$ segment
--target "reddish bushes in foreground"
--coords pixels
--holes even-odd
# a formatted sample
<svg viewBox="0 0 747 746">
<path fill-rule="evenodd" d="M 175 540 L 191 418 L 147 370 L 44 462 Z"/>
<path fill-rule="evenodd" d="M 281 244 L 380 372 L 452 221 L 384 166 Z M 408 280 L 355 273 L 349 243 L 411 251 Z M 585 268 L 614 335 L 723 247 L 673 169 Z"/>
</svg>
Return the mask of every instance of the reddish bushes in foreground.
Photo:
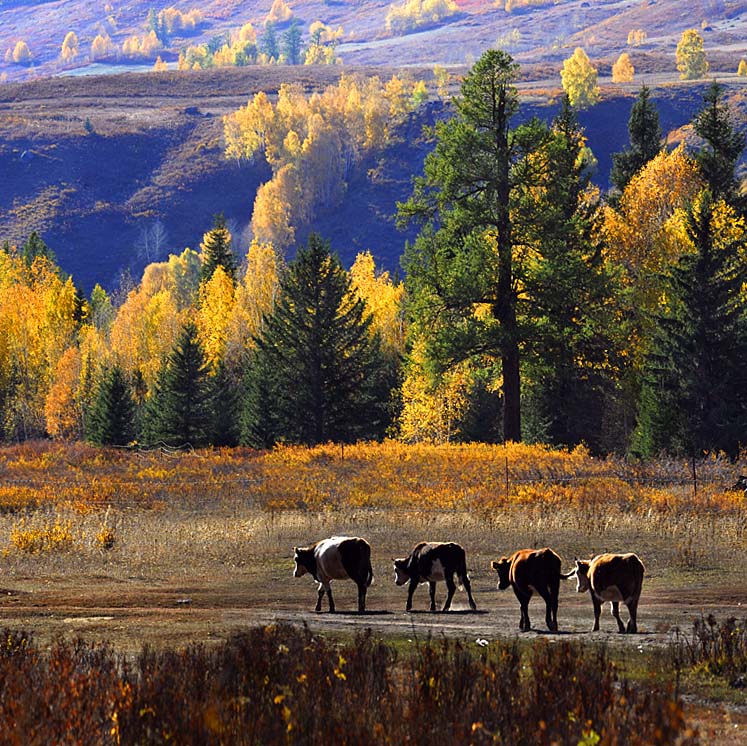
<svg viewBox="0 0 747 746">
<path fill-rule="evenodd" d="M 202 744 L 471 744 L 695 744 L 695 738 L 686 731 L 681 705 L 670 691 L 640 690 L 619 679 L 604 649 L 541 642 L 522 654 L 515 643 L 491 643 L 490 648 L 472 650 L 463 642 L 445 640 L 420 644 L 413 654 L 405 654 L 363 632 L 352 643 L 336 643 L 287 625 L 250 629 L 219 646 L 160 652 L 146 649 L 134 661 L 117 655 L 110 647 L 58 640 L 44 653 L 23 633 L 5 631 L 0 639 L 0 741 L 4 744 L 155 744 L 159 743 Z"/>
</svg>

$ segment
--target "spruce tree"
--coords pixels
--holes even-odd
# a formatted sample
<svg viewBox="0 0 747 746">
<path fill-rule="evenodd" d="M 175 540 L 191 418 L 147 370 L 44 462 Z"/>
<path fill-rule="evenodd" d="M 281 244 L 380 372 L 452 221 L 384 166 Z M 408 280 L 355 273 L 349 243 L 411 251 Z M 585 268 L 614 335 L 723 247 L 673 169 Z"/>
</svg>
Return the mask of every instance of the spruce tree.
<svg viewBox="0 0 747 746">
<path fill-rule="evenodd" d="M 630 148 L 612 155 L 613 163 L 610 178 L 614 186 L 622 193 L 634 175 L 660 152 L 662 147 L 662 134 L 659 121 L 659 116 L 655 104 L 651 101 L 649 88 L 644 85 L 640 90 L 638 97 L 632 108 L 628 124 Z"/>
<path fill-rule="evenodd" d="M 122 370 L 117 364 L 104 373 L 97 387 L 94 400 L 90 410 L 86 425 L 86 439 L 98 445 L 126 445 L 134 439 L 135 431 L 135 406 L 130 387 Z"/>
<path fill-rule="evenodd" d="M 585 150 L 585 140 L 574 110 L 566 98 L 537 155 L 547 164 L 541 179 L 523 191 L 520 213 L 528 217 L 516 228 L 535 251 L 535 259 L 528 268 L 525 289 L 528 298 L 527 315 L 532 330 L 527 350 L 525 397 L 528 417 L 536 432 L 526 432 L 528 438 L 572 447 L 584 441 L 596 452 L 607 450 L 613 444 L 602 442 L 604 412 L 608 410 L 616 382 L 608 375 L 615 348 L 610 331 L 614 325 L 609 317 L 608 301 L 612 291 L 610 278 L 601 259 L 600 246 L 595 237 L 597 204 L 586 192 L 591 180 L 590 156 Z"/>
<path fill-rule="evenodd" d="M 745 334 L 745 315 L 740 296 L 745 267 L 739 256 L 739 243 L 729 238 L 717 237 L 718 228 L 712 195 L 705 191 L 688 214 L 687 232 L 695 248 L 695 253 L 684 253 L 668 275 L 667 309 L 660 316 L 644 372 L 639 422 L 634 441 L 634 450 L 643 455 L 656 455 L 660 450 L 688 457 L 708 451 L 723 451 L 735 457 L 744 443 L 747 424 L 747 338 Z"/>
<path fill-rule="evenodd" d="M 213 410 L 212 433 L 210 440 L 213 445 L 231 447 L 238 445 L 240 440 L 240 424 L 239 420 L 240 404 L 240 390 L 229 374 L 225 364 L 221 361 L 214 370 L 211 377 L 211 397 Z"/>
<path fill-rule="evenodd" d="M 222 213 L 215 216 L 212 228 L 204 236 L 201 245 L 201 258 L 200 281 L 204 283 L 211 279 L 216 267 L 221 266 L 232 280 L 236 283 L 237 267 L 236 260 L 232 250 L 232 240 L 231 235 L 227 228 L 224 215 Z"/>
<path fill-rule="evenodd" d="M 378 338 L 372 334 L 364 302 L 353 294 L 349 277 L 325 241 L 312 233 L 307 246 L 299 250 L 282 282 L 278 303 L 266 322 L 265 330 L 258 339 L 253 373 L 249 374 L 244 425 L 244 441 L 266 446 L 269 439 L 311 444 L 329 441 L 349 441 L 365 437 L 381 437 L 385 429 L 388 392 L 384 391 L 385 365 Z"/>
<path fill-rule="evenodd" d="M 705 141 L 705 145 L 695 157 L 714 199 L 724 199 L 732 204 L 736 202 L 738 190 L 735 175 L 735 167 L 745 145 L 745 134 L 738 130 L 733 121 L 728 106 L 723 98 L 724 88 L 714 80 L 704 95 L 704 105 L 693 121 L 694 130 Z"/>
<path fill-rule="evenodd" d="M 189 322 L 184 326 L 176 343 L 160 373 L 151 398 L 147 401 L 143 427 L 143 439 L 150 443 L 161 441 L 170 445 L 178 446 L 188 444 L 196 448 L 208 444 L 213 431 L 213 391 L 205 356 L 198 338 L 198 332 L 195 323 Z"/>
</svg>

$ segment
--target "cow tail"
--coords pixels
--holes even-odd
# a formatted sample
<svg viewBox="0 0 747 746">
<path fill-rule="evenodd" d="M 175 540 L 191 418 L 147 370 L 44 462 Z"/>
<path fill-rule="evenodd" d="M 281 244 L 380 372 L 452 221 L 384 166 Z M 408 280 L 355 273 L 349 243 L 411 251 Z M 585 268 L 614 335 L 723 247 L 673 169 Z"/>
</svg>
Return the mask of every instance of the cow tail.
<svg viewBox="0 0 747 746">
<path fill-rule="evenodd" d="M 373 584 L 374 580 L 373 570 L 372 569 L 370 565 L 369 566 L 367 577 L 366 584 L 367 588 L 368 587 Z"/>
<path fill-rule="evenodd" d="M 459 565 L 457 569 L 457 575 L 460 582 L 457 587 L 461 593 L 464 589 L 464 580 L 468 577 L 468 573 L 466 563 L 466 556 L 463 552 L 459 560 Z"/>
</svg>

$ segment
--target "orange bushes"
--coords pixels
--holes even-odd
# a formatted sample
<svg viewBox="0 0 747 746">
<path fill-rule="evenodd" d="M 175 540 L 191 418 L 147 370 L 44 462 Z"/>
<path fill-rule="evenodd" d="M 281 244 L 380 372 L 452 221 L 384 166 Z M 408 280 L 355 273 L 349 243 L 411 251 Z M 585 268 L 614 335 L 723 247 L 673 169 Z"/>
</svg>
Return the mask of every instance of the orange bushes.
<svg viewBox="0 0 747 746">
<path fill-rule="evenodd" d="M 342 446 L 331 444 L 310 448 L 289 446 L 263 452 L 246 449 L 219 449 L 180 454 L 95 449 L 89 446 L 40 443 L 0 449 L 0 510 L 11 511 L 47 504 L 67 506 L 81 514 L 105 509 L 154 508 L 167 504 L 197 507 L 235 500 L 273 510 L 350 507 L 355 508 L 471 510 L 486 514 L 505 506 L 539 506 L 586 511 L 603 509 L 607 512 L 651 514 L 722 512 L 732 513 L 746 510 L 742 491 L 728 491 L 737 468 L 714 457 L 697 464 L 698 484 L 695 492 L 689 464 L 667 461 L 631 465 L 615 459 L 593 459 L 585 449 L 558 450 L 538 445 L 408 445 L 391 441 Z"/>
</svg>

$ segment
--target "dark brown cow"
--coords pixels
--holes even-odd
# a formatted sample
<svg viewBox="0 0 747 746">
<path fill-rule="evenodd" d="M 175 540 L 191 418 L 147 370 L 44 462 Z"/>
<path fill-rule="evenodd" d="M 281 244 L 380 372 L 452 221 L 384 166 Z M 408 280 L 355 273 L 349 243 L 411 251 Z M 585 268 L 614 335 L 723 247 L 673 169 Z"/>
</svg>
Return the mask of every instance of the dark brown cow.
<svg viewBox="0 0 747 746">
<path fill-rule="evenodd" d="M 590 561 L 576 560 L 577 591 L 582 593 L 589 590 L 592 598 L 595 619 L 592 631 L 598 631 L 602 604 L 607 601 L 611 602 L 611 612 L 617 621 L 619 633 L 637 633 L 637 611 L 645 569 L 640 559 L 634 553 L 618 554 L 607 553 L 596 556 Z M 630 617 L 626 629 L 620 617 L 619 610 L 620 601 L 626 604 Z"/>
<path fill-rule="evenodd" d="M 467 593 L 470 607 L 474 610 L 477 608 L 471 592 L 471 586 L 467 571 L 465 550 L 458 544 L 451 542 L 447 543 L 437 542 L 422 542 L 416 545 L 408 557 L 394 560 L 395 582 L 400 586 L 410 581 L 405 611 L 411 611 L 414 592 L 420 583 L 428 582 L 430 594 L 430 611 L 436 611 L 435 594 L 437 581 L 446 581 L 447 597 L 443 610 L 448 612 L 456 587 L 453 576 L 456 574 Z"/>
<path fill-rule="evenodd" d="M 492 567 L 499 575 L 499 591 L 512 587 L 521 607 L 520 630 L 528 631 L 531 627 L 528 611 L 528 604 L 534 592 L 538 593 L 546 603 L 546 623 L 549 630 L 554 632 L 558 630 L 557 619 L 557 612 L 560 580 L 568 578 L 575 573 L 575 570 L 565 574 L 561 574 L 561 558 L 549 547 L 537 550 L 527 549 L 517 551 L 509 557 L 503 557 L 499 560 L 492 562 Z"/>
<path fill-rule="evenodd" d="M 334 612 L 335 608 L 330 584 L 333 579 L 351 578 L 358 586 L 358 612 L 365 612 L 366 592 L 373 581 L 373 575 L 370 557 L 371 553 L 370 545 L 364 539 L 356 537 L 333 537 L 315 543 L 307 547 L 294 547 L 294 577 L 300 577 L 309 572 L 318 583 L 318 598 L 315 611 L 321 611 L 322 600 L 325 592 L 327 593 L 330 612 Z"/>
</svg>

